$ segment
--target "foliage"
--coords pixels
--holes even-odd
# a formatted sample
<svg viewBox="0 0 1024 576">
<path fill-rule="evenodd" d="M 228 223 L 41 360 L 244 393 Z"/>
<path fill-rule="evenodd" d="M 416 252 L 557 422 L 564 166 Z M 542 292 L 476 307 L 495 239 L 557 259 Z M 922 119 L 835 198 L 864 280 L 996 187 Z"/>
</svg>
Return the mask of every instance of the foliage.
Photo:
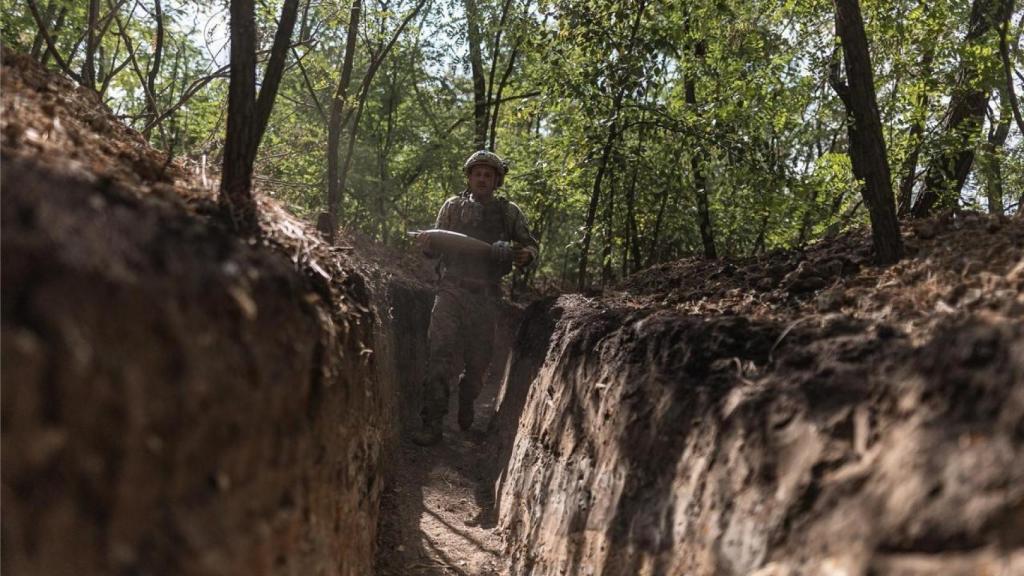
<svg viewBox="0 0 1024 576">
<path fill-rule="evenodd" d="M 641 9 L 644 0 L 480 0 L 483 62 L 495 68 L 494 83 L 507 72 L 494 142 L 512 166 L 504 193 L 524 208 L 542 242 L 541 275 L 572 282 L 588 206 L 605 142 L 612 142 L 596 220 L 591 261 L 609 279 L 660 261 L 701 253 L 693 157 L 707 176 L 709 208 L 719 255 L 742 256 L 807 243 L 865 218 L 846 152 L 846 112 L 826 81 L 837 55 L 831 3 L 818 0 L 728 2 L 671 0 Z M 462 190 L 461 163 L 473 142 L 473 96 L 462 2 L 434 0 L 423 8 L 397 38 L 367 89 L 361 111 L 345 129 L 356 134 L 342 208 L 343 224 L 388 243 L 406 243 L 405 229 L 429 226 L 444 197 Z M 918 179 L 927 159 L 957 140 L 939 129 L 950 95 L 967 84 L 990 92 L 993 119 L 1004 104 L 996 92 L 1004 87 L 996 33 L 964 43 L 971 4 L 964 0 L 862 1 L 894 188 L 909 174 Z M 349 4 L 336 0 L 303 0 L 287 70 L 257 161 L 257 187 L 311 218 L 324 209 L 326 161 L 326 111 L 341 71 Z M 226 10 L 224 1 L 163 0 L 166 35 L 156 83 L 157 109 L 174 111 L 148 133 L 155 146 L 196 157 L 206 154 L 215 162 L 224 139 Z M 128 64 L 126 43 L 115 23 L 107 28 L 96 48 L 104 99 L 123 121 L 142 131 L 151 123 L 141 76 Z M 412 0 L 365 1 L 352 80 L 358 86 L 414 4 Z M 1004 147 L 989 155 L 1000 167 L 972 177 L 961 194 L 964 205 L 985 206 L 983 189 L 992 177 L 1000 177 L 1006 206 L 1013 211 L 1024 193 L 1022 138 L 1014 126 Z M 83 64 L 88 1 L 35 0 L 51 28 L 66 8 L 61 27 L 54 31 L 57 49 L 77 72 Z M 153 64 L 155 19 L 151 0 L 117 3 L 143 75 Z M 45 56 L 26 0 L 2 11 L 4 47 Z M 1017 92 L 1022 92 L 1021 11 L 1012 13 L 1009 38 Z M 260 43 L 269 48 L 282 1 L 259 3 Z M 976 75 L 962 79 L 963 62 L 975 62 Z M 970 136 L 973 145 L 982 146 L 988 126 Z M 345 109 L 355 110 L 360 91 L 351 90 Z M 687 101 L 686 80 L 693 81 L 694 99 Z M 112 3 L 103 1 L 100 14 L 109 14 Z"/>
</svg>

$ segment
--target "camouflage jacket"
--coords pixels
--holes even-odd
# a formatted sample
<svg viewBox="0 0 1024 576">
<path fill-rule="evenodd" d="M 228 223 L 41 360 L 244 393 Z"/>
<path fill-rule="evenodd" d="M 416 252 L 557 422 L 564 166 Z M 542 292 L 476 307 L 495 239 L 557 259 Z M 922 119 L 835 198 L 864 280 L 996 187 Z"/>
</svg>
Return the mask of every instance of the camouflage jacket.
<svg viewBox="0 0 1024 576">
<path fill-rule="evenodd" d="M 503 197 L 496 196 L 485 202 L 476 201 L 467 192 L 448 199 L 439 211 L 435 228 L 459 232 L 491 244 L 498 241 L 511 242 L 515 247 L 528 250 L 532 255 L 531 263 L 537 259 L 539 244 L 531 233 L 525 216 L 517 205 Z M 456 276 L 495 283 L 511 270 L 511 262 L 503 263 L 470 259 L 443 258 L 444 276 Z"/>
</svg>

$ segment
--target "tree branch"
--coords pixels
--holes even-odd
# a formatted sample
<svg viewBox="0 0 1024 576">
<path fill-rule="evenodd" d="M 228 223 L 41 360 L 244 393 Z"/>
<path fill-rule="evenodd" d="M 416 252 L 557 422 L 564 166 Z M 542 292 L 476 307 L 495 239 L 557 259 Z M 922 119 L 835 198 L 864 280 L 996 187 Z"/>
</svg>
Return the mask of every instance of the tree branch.
<svg viewBox="0 0 1024 576">
<path fill-rule="evenodd" d="M 164 38 L 163 11 L 162 11 L 161 0 L 154 0 L 154 18 L 156 21 L 156 32 L 153 62 L 146 80 L 149 93 L 153 95 L 155 102 L 156 87 L 156 81 L 161 64 L 163 50 Z M 158 111 L 154 109 L 153 112 L 154 117 L 158 115 Z"/>
<path fill-rule="evenodd" d="M 374 56 L 360 84 L 359 91 L 359 96 L 360 100 L 365 99 L 373 79 L 380 66 L 404 30 L 411 21 L 419 12 L 428 0 L 420 0 L 415 6 L 403 19 L 400 25 L 386 45 L 381 48 L 379 53 Z M 346 114 L 342 125 L 347 125 L 352 117 L 353 112 L 350 108 Z"/>
<path fill-rule="evenodd" d="M 493 151 L 496 149 L 496 133 L 502 95 L 511 73 L 518 55 L 522 39 L 521 37 L 516 43 L 510 55 L 505 69 L 499 83 L 496 95 L 497 101 L 492 103 L 493 109 L 490 115 L 489 142 L 489 149 Z"/>
<path fill-rule="evenodd" d="M 500 43 L 512 2 L 512 0 L 506 0 L 503 5 L 492 49 L 491 60 L 487 88 L 486 101 L 490 102 L 494 96 L 494 83 L 499 55 Z M 493 152 L 495 139 L 493 133 L 490 136 L 490 148 Z M 492 118 L 490 115 L 486 117 L 490 126 L 495 126 L 496 122 Z M 510 58 L 514 60 L 516 51 L 514 49 Z M 495 115 L 498 110 L 494 110 Z"/>
<path fill-rule="evenodd" d="M 29 53 L 32 58 L 39 61 L 41 57 L 40 52 L 42 50 L 43 42 L 43 35 L 37 30 Z M 47 4 L 45 22 L 50 22 L 56 10 L 56 8 L 54 0 L 50 0 Z M 66 12 L 68 8 L 64 7 L 61 11 Z"/>
<path fill-rule="evenodd" d="M 45 23 L 40 15 L 38 7 L 34 0 L 27 0 L 28 5 L 33 17 L 46 44 L 48 52 L 53 56 L 55 61 L 61 70 L 68 76 L 80 83 L 82 82 L 82 77 L 71 70 L 67 62 L 61 56 L 56 48 Z"/>
<path fill-rule="evenodd" d="M 95 52 L 98 41 L 96 32 L 99 16 L 99 0 L 90 0 L 88 10 L 86 50 L 82 75 L 84 84 L 91 89 L 95 89 L 96 78 L 95 61 Z"/>
<path fill-rule="evenodd" d="M 1024 120 L 1022 117 L 1018 100 L 1015 90 L 1015 84 L 1011 73 L 1012 67 L 1009 52 L 1007 38 L 1009 34 L 1009 27 L 1010 19 L 1008 15 L 1003 24 L 1000 34 L 999 48 L 1003 66 L 1007 89 L 1007 94 L 1014 119 L 1021 134 L 1024 135 Z M 1020 33 L 1016 35 L 1019 42 Z"/>
<path fill-rule="evenodd" d="M 146 77 L 138 63 L 130 36 L 124 23 L 120 18 L 119 14 L 114 13 L 114 18 L 121 36 L 125 43 L 130 62 L 143 90 L 147 104 L 147 108 L 154 117 L 161 116 L 155 95 L 150 90 Z M 148 138 L 152 125 L 147 125 L 143 130 L 143 135 Z M 115 8 L 112 0 L 107 0 L 113 12 Z M 166 134 L 161 127 L 161 135 L 166 142 Z"/>
<path fill-rule="evenodd" d="M 852 104 L 850 100 L 850 87 L 842 80 L 841 73 L 842 64 L 839 58 L 839 49 L 836 47 L 829 62 L 829 69 L 828 82 L 842 102 L 848 113 L 852 110 Z"/>
<path fill-rule="evenodd" d="M 302 59 L 294 48 L 292 48 L 293 55 L 296 63 L 301 73 L 304 83 L 320 114 L 321 120 L 325 122 L 327 121 L 327 114 L 317 96 L 314 88 L 306 70 L 302 63 Z"/>
<path fill-rule="evenodd" d="M 183 93 L 180 99 L 176 103 L 165 110 L 156 118 L 147 123 L 143 130 L 150 130 L 155 126 L 177 111 L 180 107 L 187 103 L 195 94 L 210 82 L 215 79 L 228 77 L 230 69 L 230 65 L 224 65 L 213 73 L 204 77 L 194 80 L 190 85 Z"/>
<path fill-rule="evenodd" d="M 255 159 L 256 150 L 266 129 L 283 73 L 293 30 L 297 19 L 298 11 L 298 0 L 285 0 L 281 10 L 281 14 L 264 77 L 264 81 L 259 91 L 256 103 L 255 114 L 255 129 L 254 134 L 255 140 L 251 152 L 252 159 Z"/>
</svg>

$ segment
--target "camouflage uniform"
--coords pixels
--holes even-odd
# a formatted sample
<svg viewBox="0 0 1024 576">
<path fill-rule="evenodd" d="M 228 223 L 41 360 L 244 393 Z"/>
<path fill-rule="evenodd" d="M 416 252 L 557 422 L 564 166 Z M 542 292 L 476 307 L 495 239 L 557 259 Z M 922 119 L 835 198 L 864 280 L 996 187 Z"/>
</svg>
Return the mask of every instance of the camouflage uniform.
<svg viewBox="0 0 1024 576">
<path fill-rule="evenodd" d="M 512 269 L 512 261 L 500 262 L 492 258 L 442 257 L 442 275 L 431 316 L 429 331 L 429 359 L 424 385 L 423 419 L 425 423 L 441 421 L 447 412 L 450 384 L 459 374 L 460 424 L 464 429 L 470 427 L 463 420 L 461 407 L 468 403 L 471 424 L 472 403 L 479 393 L 491 359 L 501 278 Z M 535 260 L 539 244 L 530 232 L 524 214 L 514 203 L 496 196 L 484 202 L 476 201 L 468 192 L 448 199 L 440 210 L 435 227 L 462 233 L 491 244 L 498 241 L 514 242 L 517 248 L 529 250 Z"/>
</svg>

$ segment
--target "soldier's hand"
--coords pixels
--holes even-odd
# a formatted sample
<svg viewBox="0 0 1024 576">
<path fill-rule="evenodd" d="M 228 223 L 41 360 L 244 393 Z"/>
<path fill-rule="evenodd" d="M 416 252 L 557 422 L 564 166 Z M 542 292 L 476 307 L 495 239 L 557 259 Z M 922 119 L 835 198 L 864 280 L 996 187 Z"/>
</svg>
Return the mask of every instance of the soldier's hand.
<svg viewBox="0 0 1024 576">
<path fill-rule="evenodd" d="M 514 261 L 515 265 L 521 268 L 526 266 L 530 263 L 532 259 L 532 255 L 529 250 L 520 248 L 514 250 Z"/>
<path fill-rule="evenodd" d="M 428 234 L 419 234 L 415 239 L 416 244 L 419 249 L 425 253 L 431 253 L 431 245 L 430 238 Z"/>
</svg>

